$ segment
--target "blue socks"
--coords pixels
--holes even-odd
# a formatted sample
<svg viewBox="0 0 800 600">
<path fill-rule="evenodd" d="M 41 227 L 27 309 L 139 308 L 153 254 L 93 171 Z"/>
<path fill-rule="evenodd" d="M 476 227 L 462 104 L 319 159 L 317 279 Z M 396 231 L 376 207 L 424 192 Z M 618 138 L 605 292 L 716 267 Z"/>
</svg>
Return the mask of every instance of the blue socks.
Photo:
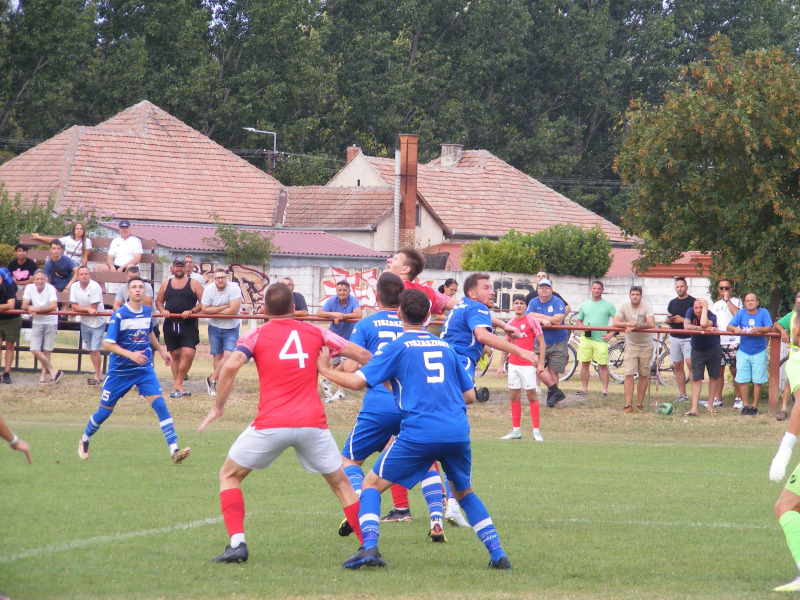
<svg viewBox="0 0 800 600">
<path fill-rule="evenodd" d="M 428 505 L 430 516 L 432 523 L 436 520 L 441 524 L 443 511 L 442 494 L 442 482 L 441 477 L 436 469 L 433 468 L 426 473 L 421 482 L 421 489 L 424 497 Z"/>
<path fill-rule="evenodd" d="M 377 489 L 372 488 L 363 489 L 360 498 L 359 520 L 363 537 L 363 548 L 367 548 L 377 547 L 378 542 L 381 499 L 380 494 Z"/>
<path fill-rule="evenodd" d="M 113 409 L 100 405 L 95 413 L 90 417 L 85 430 L 85 434 L 88 438 L 98 431 L 101 425 L 112 413 Z"/>
<path fill-rule="evenodd" d="M 350 481 L 355 493 L 360 496 L 364 475 L 360 467 L 356 465 L 350 465 L 344 468 L 344 472 Z"/>
<path fill-rule="evenodd" d="M 159 424 L 168 445 L 177 444 L 177 435 L 174 430 L 173 421 L 169 411 L 166 406 L 163 397 L 159 396 L 152 403 L 152 407 L 159 419 Z"/>
<path fill-rule="evenodd" d="M 471 492 L 459 501 L 460 506 L 464 511 L 469 522 L 472 527 L 489 552 L 491 560 L 495 561 L 506 555 L 502 548 L 495 528 L 487 510 L 482 502 L 474 493 Z"/>
</svg>

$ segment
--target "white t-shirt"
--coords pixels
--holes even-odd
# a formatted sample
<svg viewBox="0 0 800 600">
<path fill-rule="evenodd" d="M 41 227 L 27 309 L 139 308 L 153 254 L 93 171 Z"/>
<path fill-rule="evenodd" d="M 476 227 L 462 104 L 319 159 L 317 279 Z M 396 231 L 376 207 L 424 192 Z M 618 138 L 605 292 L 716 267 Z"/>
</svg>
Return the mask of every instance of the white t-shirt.
<svg viewBox="0 0 800 600">
<path fill-rule="evenodd" d="M 90 279 L 85 290 L 81 288 L 80 282 L 75 282 L 70 288 L 70 303 L 84 307 L 97 303 L 97 310 L 103 312 L 105 309 L 103 302 L 103 294 L 102 289 L 99 283 Z M 97 328 L 105 325 L 107 319 L 102 316 L 83 315 L 78 317 L 78 321 L 92 328 Z"/>
<path fill-rule="evenodd" d="M 92 249 L 92 243 L 90 238 L 86 237 L 85 240 L 85 247 L 82 247 L 82 240 L 75 240 L 69 235 L 59 238 L 64 248 L 64 255 L 72 259 L 77 264 L 81 264 L 82 254 L 84 249 Z"/>
<path fill-rule="evenodd" d="M 28 299 L 31 305 L 37 308 L 46 308 L 53 302 L 57 302 L 57 293 L 55 287 L 46 282 L 41 293 L 37 290 L 35 283 L 26 285 L 23 295 L 23 300 Z M 32 324 L 53 325 L 58 325 L 58 315 L 52 314 L 37 314 L 32 317 Z"/>
<path fill-rule="evenodd" d="M 717 329 L 724 332 L 734 315 L 731 312 L 728 303 L 724 300 L 720 299 L 713 304 L 712 311 L 717 317 Z M 740 339 L 739 336 L 720 336 L 720 343 L 727 346 L 739 344 Z M 730 301 L 741 310 L 743 305 L 741 300 L 734 296 Z"/>
<path fill-rule="evenodd" d="M 132 235 L 123 240 L 122 237 L 114 238 L 110 244 L 108 254 L 113 256 L 113 262 L 115 266 L 120 267 L 126 265 L 133 259 L 135 254 L 142 254 L 143 252 L 141 241 L 138 237 Z"/>
<path fill-rule="evenodd" d="M 232 301 L 243 298 L 242 293 L 238 283 L 228 282 L 225 288 L 222 292 L 218 291 L 216 284 L 213 282 L 204 289 L 202 297 L 202 304 L 215 307 L 228 304 Z M 209 324 L 221 329 L 232 329 L 240 325 L 241 319 L 225 318 L 227 319 L 209 318 Z"/>
</svg>

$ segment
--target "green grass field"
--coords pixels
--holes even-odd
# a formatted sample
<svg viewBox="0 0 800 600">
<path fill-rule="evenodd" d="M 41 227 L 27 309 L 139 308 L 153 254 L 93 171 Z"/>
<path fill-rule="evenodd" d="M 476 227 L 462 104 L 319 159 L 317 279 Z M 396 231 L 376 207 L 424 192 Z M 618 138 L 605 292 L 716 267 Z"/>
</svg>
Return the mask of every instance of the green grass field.
<svg viewBox="0 0 800 600">
<path fill-rule="evenodd" d="M 489 509 L 515 570 L 490 573 L 487 553 L 470 529 L 446 528 L 448 544 L 434 545 L 427 540 L 428 520 L 420 491 L 410 492 L 414 522 L 383 524 L 380 548 L 389 565 L 385 569 L 350 572 L 339 566 L 358 546 L 354 539 L 336 535 L 342 510 L 321 477 L 306 474 L 289 452 L 266 471 L 252 474 L 244 484 L 249 562 L 241 565 L 215 565 L 207 560 L 224 549 L 228 539 L 219 512 L 217 473 L 230 444 L 255 413 L 256 379 L 251 365 L 244 368 L 225 416 L 202 435 L 195 430 L 211 403 L 201 382 L 210 362 L 202 357 L 191 374 L 194 397 L 168 401 L 182 445 L 191 445 L 192 455 L 181 467 L 172 466 L 153 411 L 137 396 L 128 395 L 92 441 L 90 461 L 77 459 L 77 441 L 98 400 L 99 389 L 85 386 L 86 376 L 68 375 L 56 386 L 37 386 L 35 375 L 16 376 L 13 386 L 0 386 L 2 411 L 16 432 L 31 444 L 34 463 L 29 467 L 20 453 L 0 449 L 0 541 L 0 591 L 15 599 L 170 598 L 767 598 L 772 588 L 793 578 L 797 573 L 771 509 L 782 487 L 767 480 L 768 465 L 786 426 L 770 416 L 740 417 L 728 397 L 720 415 L 691 418 L 620 414 L 622 386 L 613 386 L 610 399 L 583 399 L 572 394 L 555 409 L 542 408 L 543 444 L 531 441 L 527 407 L 523 407 L 523 441 L 499 441 L 511 426 L 504 380 L 484 378 L 494 391 L 490 402 L 469 408 L 473 430 L 474 488 Z M 347 399 L 327 406 L 330 424 L 339 441 L 343 441 L 359 407 L 358 396 L 350 393 Z M 675 389 L 659 389 L 660 401 L 674 399 Z M 575 377 L 563 387 L 569 393 L 580 388 Z M 159 368 L 163 385 L 169 390 L 167 371 Z"/>
</svg>

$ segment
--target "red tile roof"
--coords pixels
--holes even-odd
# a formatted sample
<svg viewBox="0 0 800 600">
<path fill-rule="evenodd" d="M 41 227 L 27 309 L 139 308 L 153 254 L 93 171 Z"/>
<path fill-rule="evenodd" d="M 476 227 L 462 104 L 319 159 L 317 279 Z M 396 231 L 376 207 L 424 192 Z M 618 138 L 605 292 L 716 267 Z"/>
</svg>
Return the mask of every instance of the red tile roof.
<svg viewBox="0 0 800 600">
<path fill-rule="evenodd" d="M 439 159 L 418 167 L 418 194 L 423 197 L 454 236 L 465 235 L 503 236 L 512 228 L 519 232 L 537 232 L 558 223 L 569 223 L 588 228 L 597 222 L 612 242 L 630 241 L 618 227 L 527 175 L 485 150 L 463 151 L 461 160 L 454 166 L 442 167 Z M 367 157 L 386 182 L 392 182 L 394 177 L 394 160 L 385 158 Z"/>
<path fill-rule="evenodd" d="M 371 230 L 393 209 L 393 190 L 389 188 L 304 186 L 287 187 L 288 201 L 282 225 L 287 227 L 298 228 L 310 227 L 317 229 L 362 229 Z"/>
<path fill-rule="evenodd" d="M 612 264 L 606 277 L 627 277 L 635 274 L 640 277 L 667 278 L 676 276 L 693 277 L 709 277 L 711 256 L 693 251 L 686 252 L 677 260 L 669 265 L 657 265 L 644 272 L 636 273 L 632 263 L 641 256 L 638 250 L 627 248 L 612 248 Z M 698 261 L 704 266 L 700 274 L 696 271 L 695 266 Z"/>
<path fill-rule="evenodd" d="M 214 223 L 209 213 L 217 213 L 224 222 L 232 224 L 266 226 L 274 225 L 279 196 L 286 192 L 279 182 L 151 103 L 144 100 L 95 127 L 72 127 L 0 166 L 0 179 L 12 195 L 20 193 L 24 200 L 32 201 L 36 194 L 45 201 L 51 192 L 56 192 L 58 212 L 71 208 L 93 209 L 101 216 L 140 220 Z"/>
<path fill-rule="evenodd" d="M 249 231 L 258 231 L 272 235 L 272 240 L 279 249 L 275 254 L 284 255 L 338 256 L 349 257 L 386 258 L 388 255 L 333 236 L 322 231 L 296 231 L 279 229 L 269 230 L 241 229 Z M 160 225 L 132 222 L 131 233 L 143 239 L 155 239 L 160 246 L 176 250 L 211 251 L 215 249 L 203 239 L 214 237 L 216 227 L 207 226 L 169 225 Z M 105 224 L 109 228 L 117 230 L 117 222 Z"/>
</svg>

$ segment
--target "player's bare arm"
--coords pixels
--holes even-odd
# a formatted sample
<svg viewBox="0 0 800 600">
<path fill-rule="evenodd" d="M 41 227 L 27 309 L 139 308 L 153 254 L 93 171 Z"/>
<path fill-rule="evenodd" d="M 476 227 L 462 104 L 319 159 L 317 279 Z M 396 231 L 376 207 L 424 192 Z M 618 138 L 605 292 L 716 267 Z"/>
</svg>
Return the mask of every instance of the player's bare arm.
<svg viewBox="0 0 800 600">
<path fill-rule="evenodd" d="M 475 388 L 469 390 L 462 393 L 465 403 L 468 405 L 475 403 L 476 399 Z"/>
<path fill-rule="evenodd" d="M 534 366 L 538 366 L 539 359 L 533 352 L 522 349 L 491 332 L 486 327 L 475 327 L 474 334 L 476 338 L 481 344 L 486 345 L 501 351 L 516 355 L 526 361 L 531 362 Z"/>
<path fill-rule="evenodd" d="M 361 365 L 365 365 L 372 358 L 372 354 L 364 348 L 354 343 L 350 342 L 339 353 L 340 356 L 351 359 Z M 348 361 L 344 364 L 347 364 L 352 361 Z"/>
<path fill-rule="evenodd" d="M 512 326 L 498 318 L 494 316 L 491 317 L 493 326 L 502 329 L 507 335 L 513 339 L 519 338 L 521 336 L 521 332 L 517 328 Z"/>
<path fill-rule="evenodd" d="M 366 381 L 357 374 L 340 371 L 333 368 L 330 354 L 330 350 L 326 347 L 322 347 L 317 361 L 317 371 L 324 377 L 332 381 L 338 385 L 353 390 L 359 390 L 364 389 L 367 385 Z M 360 347 L 352 343 L 347 346 Z M 365 352 L 371 356 L 367 350 L 361 349 Z M 345 354 L 343 350 L 340 354 Z"/>
</svg>

